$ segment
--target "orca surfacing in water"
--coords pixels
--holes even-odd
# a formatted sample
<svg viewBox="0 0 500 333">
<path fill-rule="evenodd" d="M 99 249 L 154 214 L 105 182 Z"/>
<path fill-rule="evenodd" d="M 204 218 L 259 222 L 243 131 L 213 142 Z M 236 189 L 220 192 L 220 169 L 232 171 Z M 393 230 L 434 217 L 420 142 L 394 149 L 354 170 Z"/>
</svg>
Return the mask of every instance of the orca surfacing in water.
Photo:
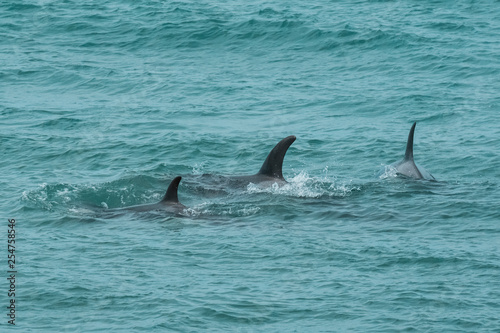
<svg viewBox="0 0 500 333">
<path fill-rule="evenodd" d="M 268 155 L 257 174 L 245 176 L 235 176 L 230 178 L 239 182 L 246 183 L 253 183 L 257 184 L 264 183 L 287 183 L 282 173 L 282 168 L 285 155 L 288 149 L 296 139 L 296 137 L 292 135 L 281 140 L 271 151 Z"/>
<path fill-rule="evenodd" d="M 409 134 L 405 154 L 404 158 L 400 161 L 391 165 L 396 169 L 396 173 L 410 178 L 418 179 L 435 180 L 433 176 L 423 168 L 416 165 L 414 161 L 413 152 L 414 133 L 416 122 L 412 125 Z"/>
<path fill-rule="evenodd" d="M 258 172 L 252 175 L 234 176 L 230 176 L 210 174 L 204 174 L 197 177 L 200 182 L 203 183 L 202 188 L 218 191 L 226 191 L 227 188 L 240 188 L 245 187 L 251 183 L 255 184 L 261 187 L 265 187 L 273 185 L 275 183 L 282 184 L 287 183 L 282 172 L 283 162 L 286 152 L 291 145 L 297 138 L 292 135 L 281 140 L 270 152 Z"/>
<path fill-rule="evenodd" d="M 152 204 L 148 204 L 131 206 L 127 207 L 110 209 L 106 210 L 106 212 L 119 212 L 130 211 L 137 212 L 158 211 L 167 212 L 173 214 L 181 214 L 186 207 L 178 201 L 178 187 L 182 177 L 178 176 L 172 180 L 163 198 L 160 202 Z"/>
</svg>

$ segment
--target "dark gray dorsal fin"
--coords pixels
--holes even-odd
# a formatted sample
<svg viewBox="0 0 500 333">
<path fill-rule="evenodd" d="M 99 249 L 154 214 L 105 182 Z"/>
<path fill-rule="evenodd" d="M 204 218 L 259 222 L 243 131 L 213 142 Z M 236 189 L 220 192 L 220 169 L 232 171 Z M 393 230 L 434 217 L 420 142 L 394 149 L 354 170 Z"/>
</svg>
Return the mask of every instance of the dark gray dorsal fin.
<svg viewBox="0 0 500 333">
<path fill-rule="evenodd" d="M 178 203 L 179 202 L 178 197 L 178 187 L 180 182 L 182 178 L 183 177 L 179 176 L 175 178 L 174 178 L 170 184 L 163 199 L 160 201 L 163 203 L 170 202 L 174 203 Z"/>
<path fill-rule="evenodd" d="M 292 135 L 285 138 L 280 141 L 272 150 L 267 157 L 258 173 L 259 174 L 284 180 L 282 173 L 282 168 L 284 157 L 287 151 L 290 146 L 296 139 L 296 137 Z"/>
<path fill-rule="evenodd" d="M 405 160 L 413 160 L 413 150 L 414 132 L 416 124 L 416 123 L 415 121 L 411 128 L 408 138 L 405 155 Z"/>
</svg>

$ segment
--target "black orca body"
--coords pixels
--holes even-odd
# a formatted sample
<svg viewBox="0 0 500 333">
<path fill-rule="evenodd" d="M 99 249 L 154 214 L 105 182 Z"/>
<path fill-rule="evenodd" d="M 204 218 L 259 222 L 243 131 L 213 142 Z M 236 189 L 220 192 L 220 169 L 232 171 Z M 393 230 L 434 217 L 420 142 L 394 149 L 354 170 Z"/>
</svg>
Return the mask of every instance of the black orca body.
<svg viewBox="0 0 500 333">
<path fill-rule="evenodd" d="M 209 191 L 215 194 L 219 193 L 220 194 L 229 192 L 233 189 L 238 189 L 245 188 L 251 183 L 252 183 L 260 187 L 269 187 L 276 183 L 279 185 L 286 184 L 287 182 L 284 177 L 282 171 L 284 157 L 288 149 L 296 139 L 296 137 L 292 135 L 281 140 L 270 152 L 259 170 L 255 175 L 231 176 L 211 174 L 205 174 L 193 177 L 198 181 L 197 186 L 201 188 L 204 191 Z"/>
<path fill-rule="evenodd" d="M 282 173 L 282 168 L 285 155 L 288 149 L 291 145 L 296 139 L 296 136 L 288 136 L 280 141 L 271 151 L 262 165 L 258 173 L 253 175 L 243 176 L 236 176 L 230 177 L 235 180 L 247 183 L 265 183 L 270 182 L 287 183 Z"/>
<path fill-rule="evenodd" d="M 120 208 L 110 209 L 106 210 L 106 212 L 124 212 L 128 211 L 139 212 L 158 211 L 165 212 L 173 214 L 179 214 L 183 212 L 186 207 L 179 202 L 178 197 L 178 187 L 182 177 L 178 176 L 172 180 L 163 198 L 159 203 L 150 204 L 138 205 Z"/>
</svg>

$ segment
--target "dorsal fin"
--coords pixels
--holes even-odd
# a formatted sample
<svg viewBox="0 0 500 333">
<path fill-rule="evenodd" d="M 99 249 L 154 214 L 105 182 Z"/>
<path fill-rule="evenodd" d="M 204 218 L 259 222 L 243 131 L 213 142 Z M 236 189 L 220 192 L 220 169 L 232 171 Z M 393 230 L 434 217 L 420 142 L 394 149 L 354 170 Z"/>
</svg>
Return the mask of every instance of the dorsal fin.
<svg viewBox="0 0 500 333">
<path fill-rule="evenodd" d="M 413 150 L 414 132 L 416 124 L 416 123 L 415 121 L 411 128 L 408 138 L 405 155 L 405 160 L 413 160 Z"/>
<path fill-rule="evenodd" d="M 173 203 L 177 203 L 179 202 L 178 197 L 178 187 L 180 182 L 182 178 L 183 177 L 179 176 L 175 178 L 174 178 L 170 184 L 163 199 L 159 202 L 163 203 L 167 203 L 168 202 Z"/>
<path fill-rule="evenodd" d="M 285 138 L 280 141 L 272 150 L 268 155 L 261 168 L 258 174 L 264 175 L 284 180 L 282 173 L 282 168 L 284 157 L 287 151 L 290 146 L 296 139 L 296 137 L 292 135 Z"/>
</svg>

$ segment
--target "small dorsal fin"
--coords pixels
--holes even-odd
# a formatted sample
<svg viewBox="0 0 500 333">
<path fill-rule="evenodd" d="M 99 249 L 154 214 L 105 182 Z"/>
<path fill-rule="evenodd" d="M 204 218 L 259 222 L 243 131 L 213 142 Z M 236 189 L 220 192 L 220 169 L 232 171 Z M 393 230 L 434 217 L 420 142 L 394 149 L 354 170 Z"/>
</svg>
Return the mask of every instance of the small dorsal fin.
<svg viewBox="0 0 500 333">
<path fill-rule="evenodd" d="M 282 173 L 282 168 L 284 157 L 287 151 L 290 146 L 296 139 L 296 137 L 292 135 L 285 138 L 280 141 L 272 150 L 268 155 L 261 168 L 258 174 L 264 175 L 284 180 Z"/>
<path fill-rule="evenodd" d="M 169 202 L 173 203 L 177 203 L 179 202 L 178 197 L 178 187 L 180 182 L 182 178 L 183 177 L 179 176 L 175 178 L 174 178 L 170 184 L 167 190 L 165 195 L 161 201 L 159 202 L 164 203 Z"/>
<path fill-rule="evenodd" d="M 405 156 L 404 160 L 413 160 L 413 149 L 414 133 L 416 122 L 414 122 L 409 133 L 406 149 Z"/>
</svg>

